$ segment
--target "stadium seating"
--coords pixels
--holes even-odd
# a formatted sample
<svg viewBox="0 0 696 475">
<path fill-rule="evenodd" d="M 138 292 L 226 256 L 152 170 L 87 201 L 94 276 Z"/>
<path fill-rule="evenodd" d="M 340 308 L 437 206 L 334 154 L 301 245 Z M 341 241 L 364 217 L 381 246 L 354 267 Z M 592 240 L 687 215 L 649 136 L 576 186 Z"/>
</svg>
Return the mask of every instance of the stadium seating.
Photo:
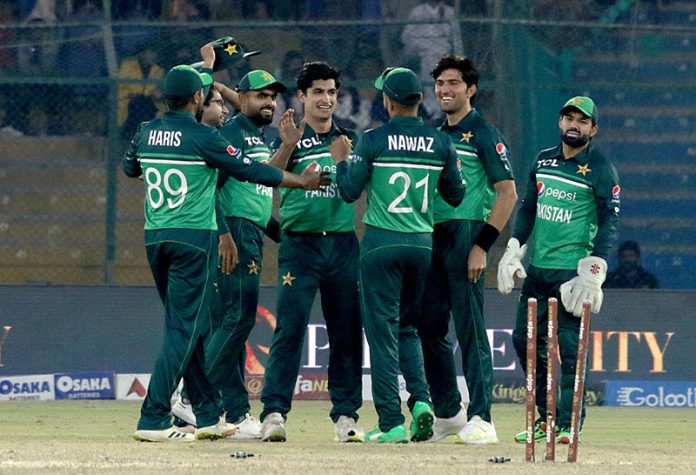
<svg viewBox="0 0 696 475">
<path fill-rule="evenodd" d="M 619 240 L 633 239 L 639 242 L 643 250 L 643 265 L 658 276 L 663 288 L 696 288 L 696 274 L 692 271 L 696 266 L 696 164 L 696 96 L 691 85 L 696 82 L 696 42 L 685 33 L 673 32 L 657 36 L 654 32 L 637 30 L 623 33 L 605 33 L 606 39 L 596 39 L 605 47 L 595 53 L 578 56 L 573 68 L 573 78 L 588 85 L 586 92 L 596 100 L 600 113 L 600 132 L 597 142 L 615 164 L 621 176 L 622 217 Z M 643 20 L 651 23 L 677 25 L 696 25 L 696 7 L 692 2 L 674 1 L 653 8 Z"/>
</svg>

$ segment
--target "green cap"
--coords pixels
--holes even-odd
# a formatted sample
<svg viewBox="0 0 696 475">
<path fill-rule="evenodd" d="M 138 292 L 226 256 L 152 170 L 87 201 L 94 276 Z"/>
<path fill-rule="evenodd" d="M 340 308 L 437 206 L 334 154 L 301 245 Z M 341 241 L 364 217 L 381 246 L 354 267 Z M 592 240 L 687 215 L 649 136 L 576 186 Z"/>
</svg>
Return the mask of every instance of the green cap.
<svg viewBox="0 0 696 475">
<path fill-rule="evenodd" d="M 253 70 L 246 74 L 241 80 L 237 88 L 238 92 L 255 91 L 267 88 L 273 89 L 278 92 L 283 93 L 287 91 L 286 85 L 276 80 L 276 78 L 268 72 L 263 70 Z"/>
<path fill-rule="evenodd" d="M 241 59 L 260 54 L 260 51 L 256 51 L 246 52 L 240 44 L 232 37 L 223 37 L 212 42 L 213 47 L 215 54 L 215 60 L 213 66 L 213 72 L 215 72 L 228 68 Z M 192 64 L 192 66 L 198 68 L 202 67 L 203 62 L 199 62 Z"/>
<path fill-rule="evenodd" d="M 392 67 L 386 69 L 375 81 L 375 88 L 381 91 L 396 102 L 405 105 L 414 105 L 418 103 L 422 96 L 422 86 L 420 81 L 414 72 L 408 68 L 398 67 Z"/>
<path fill-rule="evenodd" d="M 213 82 L 213 77 L 206 73 L 201 73 L 189 65 L 178 65 L 168 71 L 163 80 L 162 87 L 162 91 L 165 96 L 190 97 L 199 90 L 210 87 Z"/>
<path fill-rule="evenodd" d="M 598 112 L 593 100 L 591 98 L 584 96 L 577 96 L 568 100 L 564 105 L 559 114 L 563 114 L 569 109 L 575 109 L 591 119 L 596 123 Z"/>
</svg>

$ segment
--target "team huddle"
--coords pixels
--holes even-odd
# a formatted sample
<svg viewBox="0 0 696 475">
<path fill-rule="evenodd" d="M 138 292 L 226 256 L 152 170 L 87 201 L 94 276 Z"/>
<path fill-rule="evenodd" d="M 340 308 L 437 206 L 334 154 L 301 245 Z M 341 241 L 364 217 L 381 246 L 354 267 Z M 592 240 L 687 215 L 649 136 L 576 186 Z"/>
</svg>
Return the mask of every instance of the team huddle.
<svg viewBox="0 0 696 475">
<path fill-rule="evenodd" d="M 433 66 L 434 92 L 445 119 L 437 128 L 426 125 L 418 114 L 424 91 L 420 79 L 409 68 L 389 67 L 374 81 L 390 121 L 359 136 L 333 122 L 341 82 L 340 71 L 323 62 L 305 63 L 297 78 L 297 99 L 304 107 L 299 122 L 289 108 L 278 122 L 278 138 L 269 144 L 263 131 L 272 121 L 278 96 L 288 89 L 265 70 L 250 71 L 233 90 L 212 78 L 216 57 L 212 43 L 201 48 L 203 64 L 175 66 L 165 75 L 161 89 L 167 109 L 163 116 L 140 125 L 123 160 L 125 174 L 145 181 L 145 250 L 165 310 L 164 342 L 154 368 L 134 438 L 143 441 L 189 441 L 197 439 L 239 438 L 278 442 L 287 440 L 286 424 L 299 371 L 304 335 L 318 290 L 329 339 L 329 390 L 336 441 L 384 443 L 437 442 L 453 435 L 456 444 L 498 444 L 492 413 L 493 369 L 484 316 L 484 280 L 489 251 L 513 214 L 517 196 L 508 147 L 501 133 L 472 107 L 480 78 L 472 59 L 446 54 Z M 538 299 L 539 315 L 536 440 L 545 437 L 546 306 L 549 298 L 558 298 L 558 343 L 561 362 L 560 393 L 556 426 L 557 441 L 567 444 L 582 303 L 590 301 L 594 313 L 600 312 L 608 251 L 614 243 L 620 205 L 620 188 L 615 167 L 590 143 L 597 130 L 597 110 L 591 98 L 578 96 L 566 101 L 559 113 L 560 144 L 540 152 L 534 162 L 506 251 L 498 264 L 498 290 L 507 295 L 514 289 L 515 276 L 524 278 L 512 341 L 523 369 L 526 365 L 527 299 Z M 245 383 L 246 342 L 255 323 L 265 236 L 279 242 L 276 326 L 270 346 L 258 418 L 252 415 Z M 357 414 L 362 404 L 363 329 L 369 345 L 373 398 L 379 425 L 365 433 Z M 465 407 L 458 387 L 453 348 L 447 332 L 452 317 L 470 401 Z M 365 235 L 359 243 L 354 228 L 354 202 L 366 192 Z M 405 379 L 410 419 L 408 429 L 399 394 L 399 373 Z M 280 187 L 280 223 L 272 215 L 273 187 Z M 183 395 L 172 405 L 172 395 L 183 378 Z M 528 246 L 532 252 L 526 270 L 522 263 Z M 237 113 L 227 121 L 229 103 Z M 514 440 L 525 443 L 524 430 Z"/>
</svg>

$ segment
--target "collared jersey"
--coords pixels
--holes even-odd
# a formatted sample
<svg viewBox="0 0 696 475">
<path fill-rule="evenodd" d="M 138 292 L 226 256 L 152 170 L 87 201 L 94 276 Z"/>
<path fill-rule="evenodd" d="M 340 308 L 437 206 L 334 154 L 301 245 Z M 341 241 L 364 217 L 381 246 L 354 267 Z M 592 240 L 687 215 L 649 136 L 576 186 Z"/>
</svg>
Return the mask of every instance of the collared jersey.
<svg viewBox="0 0 696 475">
<path fill-rule="evenodd" d="M 496 198 L 495 183 L 505 180 L 512 180 L 513 176 L 510 165 L 508 147 L 501 133 L 479 115 L 476 109 L 472 109 L 459 123 L 449 127 L 446 121 L 438 128 L 450 137 L 456 149 L 458 160 L 466 186 L 466 196 L 460 205 L 455 208 L 451 207 L 436 194 L 434 216 L 435 223 L 457 219 L 487 221 Z"/>
<path fill-rule="evenodd" d="M 165 112 L 163 118 L 141 123 L 123 160 L 123 168 L 126 175 L 133 177 L 143 176 L 146 188 L 145 211 L 145 230 L 176 228 L 207 230 L 216 230 L 215 209 L 215 190 L 217 179 L 217 169 L 223 170 L 236 178 L 276 186 L 282 181 L 282 170 L 241 159 L 238 152 L 224 140 L 217 130 L 197 122 L 191 113 L 177 111 Z"/>
<path fill-rule="evenodd" d="M 218 182 L 220 203 L 225 216 L 243 218 L 253 222 L 264 229 L 271 217 L 273 201 L 273 188 L 260 184 L 240 181 L 221 172 Z M 221 134 L 234 148 L 238 150 L 240 158 L 263 163 L 267 163 L 271 156 L 270 148 L 264 141 L 261 131 L 246 115 L 239 113 L 220 129 Z"/>
<path fill-rule="evenodd" d="M 280 211 L 282 218 L 282 229 L 287 231 L 320 233 L 325 232 L 350 232 L 354 230 L 354 206 L 343 201 L 335 181 L 336 165 L 329 152 L 329 145 L 333 140 L 341 135 L 345 135 L 355 143 L 357 142 L 356 134 L 333 123 L 329 132 L 321 134 L 314 131 L 310 126 L 306 124 L 303 137 L 297 144 L 288 161 L 287 170 L 300 175 L 309 164 L 316 162 L 320 165 L 323 171 L 329 172 L 328 178 L 332 180 L 331 184 L 323 189 L 312 191 L 297 189 L 282 189 L 280 193 L 281 198 Z M 277 149 L 281 143 L 279 138 L 274 143 L 272 148 Z"/>
<path fill-rule="evenodd" d="M 367 189 L 367 209 L 363 219 L 364 223 L 378 228 L 407 233 L 429 233 L 433 231 L 433 200 L 438 189 L 444 200 L 454 206 L 458 205 L 464 197 L 464 187 L 462 177 L 457 165 L 456 152 L 449 138 L 440 131 L 424 125 L 420 117 L 394 117 L 384 126 L 364 132 L 351 158 L 350 166 L 345 162 L 338 163 L 337 182 L 345 200 L 354 200 L 359 197 L 363 189 Z"/>
<path fill-rule="evenodd" d="M 579 260 L 590 255 L 606 257 L 616 238 L 616 230 L 620 208 L 620 188 L 618 174 L 612 163 L 591 145 L 576 156 L 568 159 L 563 158 L 561 145 L 540 152 L 529 175 L 524 201 L 517 220 L 513 235 L 523 244 L 533 231 L 534 241 L 531 264 L 537 267 L 551 269 L 575 269 Z"/>
</svg>

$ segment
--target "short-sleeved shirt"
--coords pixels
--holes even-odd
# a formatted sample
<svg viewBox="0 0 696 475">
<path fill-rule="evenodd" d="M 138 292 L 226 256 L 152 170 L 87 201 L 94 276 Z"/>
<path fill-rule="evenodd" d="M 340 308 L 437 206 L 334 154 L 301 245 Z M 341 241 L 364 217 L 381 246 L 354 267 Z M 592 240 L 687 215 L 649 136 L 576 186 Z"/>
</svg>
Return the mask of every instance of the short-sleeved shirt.
<svg viewBox="0 0 696 475">
<path fill-rule="evenodd" d="M 539 152 L 529 176 L 524 200 L 513 234 L 523 244 L 533 231 L 534 241 L 531 264 L 539 268 L 556 269 L 575 269 L 579 260 L 590 255 L 606 257 L 616 238 L 616 230 L 620 208 L 620 188 L 618 174 L 612 163 L 592 145 L 574 157 L 564 160 L 561 145 Z"/>
<path fill-rule="evenodd" d="M 384 126 L 365 132 L 361 138 L 351 158 L 350 166 L 345 162 L 339 163 L 337 174 L 338 185 L 345 199 L 353 200 L 359 197 L 363 189 L 367 189 L 367 209 L 362 222 L 368 225 L 387 230 L 408 233 L 429 233 L 433 231 L 433 201 L 437 189 L 447 202 L 458 205 L 464 196 L 464 187 L 462 177 L 457 165 L 456 153 L 450 139 L 440 131 L 424 125 L 420 117 L 394 117 Z"/>
<path fill-rule="evenodd" d="M 483 119 L 476 109 L 473 109 L 454 126 L 449 126 L 446 121 L 438 128 L 449 136 L 455 147 L 462 174 L 466 184 L 466 195 L 462 203 L 455 208 L 451 207 L 436 195 L 434 217 L 435 223 L 458 219 L 487 221 L 496 198 L 495 183 L 506 180 L 513 180 L 513 175 L 509 161 L 509 150 L 505 140 L 500 131 Z"/>
<path fill-rule="evenodd" d="M 218 182 L 220 202 L 224 216 L 244 218 L 265 229 L 271 216 L 273 203 L 273 188 L 264 185 L 236 180 L 222 171 Z M 239 153 L 240 158 L 263 163 L 267 163 L 271 156 L 270 148 L 264 141 L 261 130 L 243 113 L 238 113 L 231 121 L 219 130 L 221 134 Z"/>
<path fill-rule="evenodd" d="M 332 122 L 332 126 L 328 133 L 317 133 L 307 124 L 302 138 L 297 144 L 288 161 L 287 170 L 300 175 L 310 163 L 316 162 L 320 165 L 323 171 L 329 172 L 328 178 L 332 180 L 331 185 L 318 190 L 313 191 L 298 189 L 282 189 L 280 193 L 281 197 L 280 212 L 282 219 L 281 228 L 286 231 L 318 233 L 325 232 L 354 232 L 354 206 L 343 201 L 335 181 L 336 165 L 329 152 L 329 146 L 333 140 L 344 134 L 356 144 L 357 138 L 355 133 Z M 271 148 L 275 150 L 280 146 L 280 138 L 276 140 Z"/>
<path fill-rule="evenodd" d="M 216 230 L 215 207 L 215 191 L 219 168 L 237 179 L 258 182 L 270 186 L 278 186 L 282 180 L 282 170 L 241 159 L 237 150 L 225 141 L 216 129 L 198 123 L 191 113 L 178 111 L 168 111 L 161 118 L 141 124 L 131 142 L 123 162 L 124 173 L 132 177 L 143 176 L 146 190 L 145 209 L 145 230 L 177 228 L 208 230 Z"/>
</svg>

